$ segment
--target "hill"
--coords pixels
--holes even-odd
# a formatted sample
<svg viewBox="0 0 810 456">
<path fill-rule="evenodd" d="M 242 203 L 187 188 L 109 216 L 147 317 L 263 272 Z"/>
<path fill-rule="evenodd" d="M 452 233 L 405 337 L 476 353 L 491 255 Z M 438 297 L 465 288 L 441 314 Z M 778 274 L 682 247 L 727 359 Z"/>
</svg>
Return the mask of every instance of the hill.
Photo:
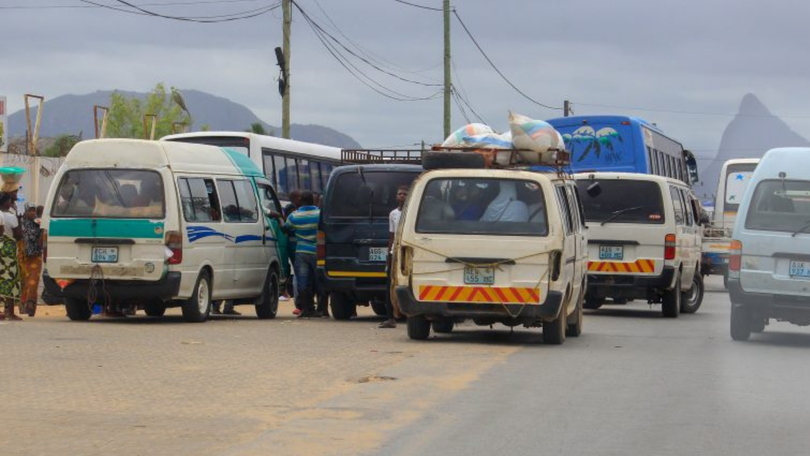
<svg viewBox="0 0 810 456">
<path fill-rule="evenodd" d="M 49 137 L 64 134 L 83 134 L 83 138 L 90 138 L 94 136 L 93 105 L 108 106 L 112 91 L 97 91 L 86 95 L 63 95 L 46 101 L 40 132 L 40 137 Z M 199 130 L 202 125 L 209 125 L 212 130 L 227 130 L 244 131 L 257 122 L 263 124 L 266 130 L 280 134 L 280 128 L 269 125 L 260 119 L 244 105 L 204 92 L 193 90 L 182 90 L 183 97 L 194 120 L 192 131 Z M 343 133 L 325 126 L 313 125 L 291 124 L 291 133 L 292 139 L 346 148 L 357 148 L 361 147 L 354 139 Z M 26 124 L 24 109 L 9 115 L 9 136 L 25 136 Z M 146 93 L 118 91 L 128 96 L 146 98 Z M 32 113 L 32 120 L 36 114 L 35 108 Z"/>
<path fill-rule="evenodd" d="M 697 194 L 715 195 L 722 165 L 727 160 L 737 158 L 760 158 L 768 150 L 775 147 L 796 146 L 810 147 L 810 141 L 794 132 L 784 121 L 773 115 L 765 105 L 753 94 L 748 93 L 743 97 L 737 114 L 724 131 L 716 157 L 704 168 L 700 170 L 702 185 L 696 187 Z"/>
</svg>

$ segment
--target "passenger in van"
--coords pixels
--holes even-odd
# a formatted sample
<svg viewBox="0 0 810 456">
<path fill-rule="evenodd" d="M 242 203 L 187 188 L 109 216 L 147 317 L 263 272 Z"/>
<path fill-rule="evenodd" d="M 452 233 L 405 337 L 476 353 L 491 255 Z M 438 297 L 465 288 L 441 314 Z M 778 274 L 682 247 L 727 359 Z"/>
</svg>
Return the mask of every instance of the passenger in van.
<svg viewBox="0 0 810 456">
<path fill-rule="evenodd" d="M 527 222 L 529 218 L 529 212 L 526 203 L 517 199 L 516 182 L 502 181 L 500 185 L 499 195 L 490 203 L 481 220 L 484 222 Z"/>
<path fill-rule="evenodd" d="M 435 183 L 431 183 L 427 187 L 424 194 L 424 200 L 419 214 L 426 220 L 433 221 L 453 221 L 456 217 L 452 207 L 444 200 L 441 190 Z"/>
<path fill-rule="evenodd" d="M 118 193 L 120 197 L 122 203 L 124 207 L 129 208 L 135 207 L 134 206 L 139 197 L 138 191 L 136 186 L 132 184 L 124 184 L 119 188 Z"/>
<path fill-rule="evenodd" d="M 453 196 L 451 205 L 457 220 L 462 221 L 477 221 L 484 215 L 485 207 L 482 201 L 483 193 L 475 181 L 459 181 L 453 190 Z"/>
</svg>

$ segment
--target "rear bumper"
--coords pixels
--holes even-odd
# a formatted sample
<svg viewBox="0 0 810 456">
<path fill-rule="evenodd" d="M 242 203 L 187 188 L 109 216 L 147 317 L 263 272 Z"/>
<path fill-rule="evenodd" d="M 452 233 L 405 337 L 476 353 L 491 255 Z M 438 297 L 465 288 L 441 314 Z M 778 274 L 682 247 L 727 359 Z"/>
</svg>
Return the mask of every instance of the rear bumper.
<svg viewBox="0 0 810 456">
<path fill-rule="evenodd" d="M 588 292 L 591 296 L 599 298 L 604 297 L 622 297 L 638 299 L 648 298 L 651 291 L 663 290 L 670 289 L 673 285 L 673 281 L 675 270 L 673 266 L 665 266 L 661 274 L 657 276 L 641 276 L 629 274 L 588 274 Z"/>
<path fill-rule="evenodd" d="M 387 278 L 384 270 L 373 272 L 357 272 L 358 277 L 337 277 L 328 275 L 325 268 L 321 266 L 317 268 L 318 278 L 319 283 L 326 292 L 334 292 L 351 293 L 362 299 L 384 298 L 388 289 L 387 284 Z M 344 274 L 351 274 L 349 271 Z"/>
<path fill-rule="evenodd" d="M 164 301 L 170 300 L 178 295 L 181 279 L 181 272 L 168 272 L 163 278 L 157 281 L 128 281 L 108 280 L 102 285 L 100 281 L 95 284 L 95 291 L 99 299 L 104 299 L 105 291 L 111 300 L 121 302 L 158 299 Z M 43 284 L 48 293 L 59 298 L 67 298 L 86 299 L 90 288 L 90 280 L 78 280 L 63 289 L 49 276 L 48 271 L 43 271 Z"/>
<path fill-rule="evenodd" d="M 406 286 L 398 286 L 395 290 L 400 310 L 406 315 L 435 315 L 447 317 L 461 317 L 466 318 L 487 317 L 504 318 L 511 319 L 510 315 L 518 315 L 517 319 L 530 321 L 545 320 L 556 318 L 562 305 L 562 293 L 555 291 L 549 292 L 544 303 L 540 305 L 504 304 L 457 303 L 431 302 L 421 302 L 416 299 L 410 287 Z M 508 309 L 508 315 L 504 307 Z"/>
<path fill-rule="evenodd" d="M 776 318 L 791 321 L 808 321 L 803 324 L 810 324 L 810 296 L 800 296 L 756 293 L 752 293 L 744 291 L 738 279 L 729 279 L 728 285 L 731 302 L 733 306 L 746 306 L 751 308 L 761 316 L 767 318 Z"/>
</svg>

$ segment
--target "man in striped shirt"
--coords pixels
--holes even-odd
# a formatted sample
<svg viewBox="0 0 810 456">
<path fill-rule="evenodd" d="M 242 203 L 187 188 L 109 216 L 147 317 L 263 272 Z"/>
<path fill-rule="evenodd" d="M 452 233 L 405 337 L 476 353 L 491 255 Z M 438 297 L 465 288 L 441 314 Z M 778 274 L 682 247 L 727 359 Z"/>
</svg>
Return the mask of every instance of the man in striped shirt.
<svg viewBox="0 0 810 456">
<path fill-rule="evenodd" d="M 316 277 L 316 251 L 317 233 L 320 214 L 320 210 L 314 203 L 314 194 L 309 191 L 302 191 L 300 198 L 301 206 L 288 216 L 283 228 L 295 232 L 296 246 L 294 261 L 295 276 L 298 292 L 296 298 L 298 306 L 301 310 L 300 318 L 308 318 L 314 316 L 314 302 L 313 298 L 316 288 L 315 283 Z"/>
</svg>

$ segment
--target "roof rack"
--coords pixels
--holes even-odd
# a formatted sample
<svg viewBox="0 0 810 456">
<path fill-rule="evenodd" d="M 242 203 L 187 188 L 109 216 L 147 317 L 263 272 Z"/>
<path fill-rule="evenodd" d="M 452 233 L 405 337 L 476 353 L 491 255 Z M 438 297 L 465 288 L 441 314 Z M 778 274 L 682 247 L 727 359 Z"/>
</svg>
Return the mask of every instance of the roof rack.
<svg viewBox="0 0 810 456">
<path fill-rule="evenodd" d="M 484 155 L 488 167 L 499 169 L 520 168 L 535 166 L 540 166 L 553 167 L 561 170 L 570 165 L 571 160 L 571 156 L 570 152 L 563 149 L 549 149 L 545 152 L 541 152 L 525 149 L 505 149 L 485 148 L 455 147 L 445 147 L 436 145 L 431 148 L 432 151 L 444 151 L 448 152 L 453 151 L 478 153 Z"/>
<path fill-rule="evenodd" d="M 423 150 L 419 149 L 341 149 L 341 162 L 345 164 L 412 164 L 421 165 L 422 157 Z"/>
</svg>

